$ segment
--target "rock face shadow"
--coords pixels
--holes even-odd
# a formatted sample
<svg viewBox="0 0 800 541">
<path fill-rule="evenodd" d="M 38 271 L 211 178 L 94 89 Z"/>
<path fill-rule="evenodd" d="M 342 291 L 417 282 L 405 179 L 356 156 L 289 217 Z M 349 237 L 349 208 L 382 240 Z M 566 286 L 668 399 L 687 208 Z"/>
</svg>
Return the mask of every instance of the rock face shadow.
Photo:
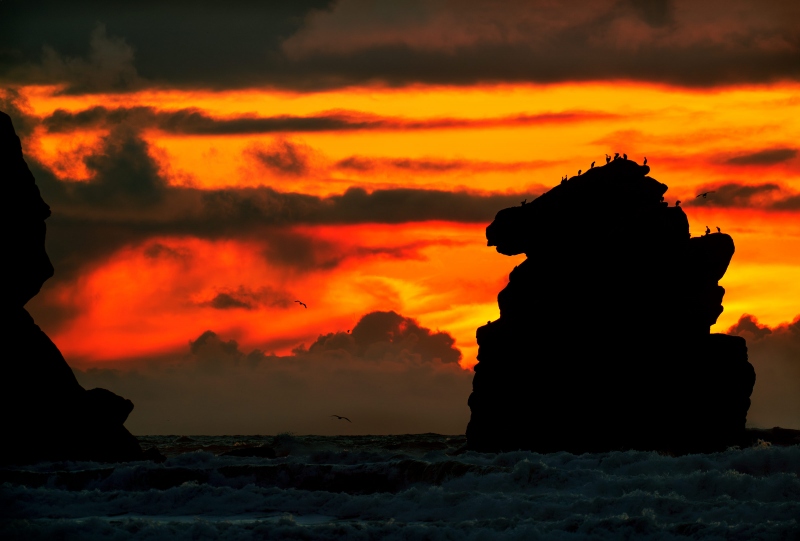
<svg viewBox="0 0 800 541">
<path fill-rule="evenodd" d="M 718 285 L 735 252 L 732 237 L 722 232 L 691 238 L 685 211 L 662 201 L 667 186 L 648 176 L 650 168 L 626 159 L 616 159 L 563 182 L 530 203 L 500 211 L 486 231 L 489 246 L 506 255 L 526 254 L 527 259 L 511 272 L 508 285 L 497 295 L 501 318 L 477 329 L 479 352 L 469 404 L 472 416 L 467 429 L 468 448 L 480 451 L 517 450 L 590 452 L 620 449 L 655 449 L 674 452 L 712 451 L 741 441 L 756 375 L 748 360 L 744 338 L 709 332 L 721 313 L 724 289 Z"/>
<path fill-rule="evenodd" d="M 146 458 L 137 440 L 122 426 L 133 407 L 132 402 L 104 389 L 85 390 L 80 385 L 57 347 L 35 323 L 23 306 L 40 291 L 44 282 L 55 272 L 45 251 L 45 221 L 50 215 L 50 208 L 41 197 L 33 176 L 23 158 L 21 144 L 8 115 L 0 112 L 0 176 L 4 193 L 2 213 L 4 256 L 0 304 L 4 322 L 3 383 L 0 395 L 0 431 L 5 439 L 0 451 L 0 464 L 29 463 L 45 460 L 81 460 L 120 461 Z"/>
</svg>

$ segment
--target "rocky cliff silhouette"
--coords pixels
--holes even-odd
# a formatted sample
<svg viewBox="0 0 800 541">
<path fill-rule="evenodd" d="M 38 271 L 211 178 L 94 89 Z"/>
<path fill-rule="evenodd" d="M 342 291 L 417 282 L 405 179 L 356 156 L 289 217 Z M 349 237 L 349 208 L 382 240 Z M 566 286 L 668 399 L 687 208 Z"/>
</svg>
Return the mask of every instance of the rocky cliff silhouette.
<svg viewBox="0 0 800 541">
<path fill-rule="evenodd" d="M 23 158 L 21 146 L 9 116 L 0 112 L 0 184 L 3 191 L 2 222 L 4 254 L 0 287 L 0 310 L 3 316 L 2 391 L 0 395 L 0 433 L 4 437 L 0 453 L 0 463 L 27 463 L 45 460 L 85 460 L 118 461 L 145 458 L 138 441 L 122 426 L 134 404 L 104 389 L 85 390 L 80 385 L 57 347 L 34 322 L 24 306 L 53 274 L 54 270 L 45 251 L 45 219 L 50 216 L 49 206 L 45 203 Z"/>
<path fill-rule="evenodd" d="M 527 259 L 510 273 L 509 284 L 497 295 L 501 318 L 477 329 L 479 352 L 469 404 L 472 416 L 467 429 L 468 448 L 481 451 L 527 449 L 545 452 L 561 450 L 583 452 L 636 448 L 683 452 L 716 450 L 741 441 L 755 378 L 743 337 L 709 333 L 721 312 L 724 289 L 718 285 L 735 251 L 732 237 L 719 233 L 691 238 L 685 212 L 662 201 L 668 187 L 648 176 L 650 168 L 625 159 L 616 160 L 565 181 L 526 205 L 501 210 L 486 231 L 488 244 L 504 255 L 526 254 Z"/>
</svg>

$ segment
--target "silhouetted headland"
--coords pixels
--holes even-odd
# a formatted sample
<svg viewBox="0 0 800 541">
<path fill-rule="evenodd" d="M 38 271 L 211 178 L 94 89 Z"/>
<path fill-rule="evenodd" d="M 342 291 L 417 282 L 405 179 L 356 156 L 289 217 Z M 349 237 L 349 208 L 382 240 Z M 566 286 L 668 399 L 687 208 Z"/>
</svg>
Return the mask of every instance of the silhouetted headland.
<svg viewBox="0 0 800 541">
<path fill-rule="evenodd" d="M 721 232 L 692 238 L 684 210 L 662 201 L 668 187 L 648 176 L 650 167 L 616 157 L 603 166 L 593 168 L 562 183 L 525 205 L 501 210 L 486 231 L 489 246 L 506 255 L 525 254 L 528 258 L 511 272 L 508 285 L 497 295 L 501 318 L 477 329 L 479 352 L 470 400 L 471 418 L 467 430 L 468 448 L 481 451 L 516 450 L 588 452 L 621 449 L 655 449 L 674 452 L 711 451 L 742 442 L 755 374 L 747 356 L 746 341 L 741 337 L 709 333 L 721 312 L 724 290 L 719 284 L 735 251 L 732 237 Z"/>
<path fill-rule="evenodd" d="M 35 323 L 23 306 L 40 291 L 45 281 L 53 275 L 54 270 L 45 251 L 45 219 L 50 216 L 50 208 L 41 197 L 33 176 L 23 158 L 21 146 L 9 116 L 0 111 L 0 176 L 4 193 L 2 214 L 4 250 L 0 306 L 2 313 L 4 339 L 2 392 L 0 396 L 0 429 L 3 439 L 0 455 L 0 463 L 27 463 L 45 460 L 84 460 L 117 461 L 139 459 L 145 456 L 136 439 L 122 426 L 133 407 L 132 402 L 104 389 L 85 390 L 80 385 L 57 347 Z"/>
</svg>

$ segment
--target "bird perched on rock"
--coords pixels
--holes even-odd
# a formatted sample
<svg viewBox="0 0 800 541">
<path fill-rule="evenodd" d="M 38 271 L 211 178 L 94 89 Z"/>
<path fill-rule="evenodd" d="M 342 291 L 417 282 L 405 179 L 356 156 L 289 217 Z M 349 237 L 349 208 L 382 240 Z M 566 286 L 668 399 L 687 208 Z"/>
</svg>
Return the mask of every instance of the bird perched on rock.
<svg viewBox="0 0 800 541">
<path fill-rule="evenodd" d="M 696 196 L 696 198 L 698 198 L 702 196 L 705 200 L 707 198 L 708 194 L 713 193 L 715 192 L 713 191 L 709 191 L 707 192 L 701 193 Z"/>
<path fill-rule="evenodd" d="M 680 207 L 681 201 L 682 200 L 677 200 L 675 205 L 676 207 Z"/>
<path fill-rule="evenodd" d="M 627 157 L 627 154 L 623 154 L 623 159 L 625 160 L 629 159 Z"/>
<path fill-rule="evenodd" d="M 579 169 L 578 173 L 578 177 L 579 175 L 580 177 L 582 170 Z"/>
<path fill-rule="evenodd" d="M 716 226 L 717 232 L 720 233 L 721 233 L 721 230 L 719 226 Z"/>
<path fill-rule="evenodd" d="M 711 233 L 710 227 L 706 226 L 705 234 L 707 235 Z"/>
<path fill-rule="evenodd" d="M 643 165 L 647 165 L 647 161 L 648 162 L 646 155 L 644 158 Z"/>
<path fill-rule="evenodd" d="M 610 163 L 611 159 L 611 157 L 607 154 L 605 154 L 606 162 L 607 164 Z"/>
<path fill-rule="evenodd" d="M 595 163 L 595 161 L 593 161 L 592 163 L 591 161 L 590 168 L 590 169 L 594 167 Z"/>
<path fill-rule="evenodd" d="M 307 305 L 304 303 L 298 300 L 293 301 L 296 303 L 298 303 L 303 306 L 303 307 L 307 309 Z"/>
<path fill-rule="evenodd" d="M 525 200 L 521 201 L 521 205 L 524 206 L 526 204 L 527 200 L 528 199 L 523 199 Z"/>
<path fill-rule="evenodd" d="M 619 153 L 615 153 L 613 158 L 616 162 L 617 159 L 619 159 Z"/>
</svg>

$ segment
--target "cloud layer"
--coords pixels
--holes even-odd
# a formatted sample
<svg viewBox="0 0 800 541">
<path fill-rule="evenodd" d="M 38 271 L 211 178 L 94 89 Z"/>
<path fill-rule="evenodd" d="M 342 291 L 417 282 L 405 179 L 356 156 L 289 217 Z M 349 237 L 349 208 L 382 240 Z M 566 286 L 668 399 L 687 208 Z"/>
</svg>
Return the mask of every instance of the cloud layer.
<svg viewBox="0 0 800 541">
<path fill-rule="evenodd" d="M 533 194 L 485 194 L 462 191 L 428 190 L 409 188 L 367 190 L 353 186 L 341 194 L 323 197 L 293 192 L 281 192 L 269 187 L 217 189 L 210 190 L 170 185 L 152 156 L 148 144 L 137 131 L 125 125 L 115 127 L 83 161 L 92 178 L 88 181 L 60 180 L 45 166 L 30 157 L 26 158 L 44 197 L 54 210 L 48 241 L 48 250 L 61 276 L 67 276 L 82 263 L 106 255 L 122 246 L 158 236 L 189 235 L 201 238 L 261 238 L 274 251 L 300 240 L 289 252 L 296 253 L 307 241 L 295 238 L 289 244 L 282 229 L 300 225 L 378 223 L 391 224 L 422 221 L 489 222 L 498 210 L 515 204 Z M 252 156 L 271 171 L 290 176 L 303 174 L 309 167 L 308 150 L 278 139 L 273 145 L 252 149 Z M 317 243 L 316 248 L 331 251 L 325 243 Z"/>
<path fill-rule="evenodd" d="M 685 206 L 701 206 L 731 208 L 747 208 L 767 210 L 792 211 L 800 210 L 800 195 L 794 190 L 776 183 L 746 184 L 735 182 L 721 184 L 701 186 L 696 190 L 700 193 L 708 193 L 707 197 L 695 198 L 687 202 Z"/>
<path fill-rule="evenodd" d="M 726 332 L 741 336 L 747 339 L 749 359 L 756 371 L 756 382 L 751 399 L 752 405 L 748 415 L 748 425 L 757 427 L 770 428 L 777 425 L 786 428 L 800 429 L 800 315 L 792 322 L 770 327 L 759 323 L 756 317 L 746 314 Z"/>
<path fill-rule="evenodd" d="M 472 118 L 443 117 L 419 119 L 391 116 L 383 116 L 355 111 L 333 110 L 305 116 L 281 115 L 268 117 L 253 115 L 244 115 L 227 118 L 217 118 L 195 108 L 166 111 L 144 106 L 110 108 L 97 106 L 73 113 L 59 108 L 43 119 L 42 124 L 49 133 L 58 133 L 90 128 L 111 128 L 122 124 L 139 129 L 157 129 L 168 133 L 188 135 L 219 135 L 322 132 L 334 131 L 393 130 L 468 129 L 559 124 L 613 119 L 619 116 L 614 113 L 582 110 L 513 115 L 504 117 Z"/>
<path fill-rule="evenodd" d="M 221 88 L 267 86 L 302 89 L 376 83 L 401 86 L 417 83 L 450 84 L 608 80 L 636 80 L 690 86 L 706 86 L 791 80 L 800 78 L 800 43 L 796 22 L 800 16 L 800 7 L 791 0 L 772 0 L 755 3 L 746 0 L 693 2 L 689 0 L 586 0 L 580 3 L 475 1 L 466 4 L 447 0 L 405 2 L 402 6 L 366 0 L 342 0 L 338 2 L 313 1 L 258 5 L 242 2 L 192 4 L 190 18 L 181 3 L 130 10 L 118 5 L 71 2 L 69 8 L 50 2 L 5 3 L 0 32 L 0 77 L 7 83 L 66 83 L 70 92 L 135 90 L 148 86 Z"/>
<path fill-rule="evenodd" d="M 778 148 L 771 148 L 749 153 L 741 154 L 727 159 L 726 163 L 730 165 L 745 166 L 753 165 L 757 166 L 762 165 L 772 165 L 788 161 L 796 157 L 798 153 L 797 149 L 791 148 L 780 147 Z"/>
<path fill-rule="evenodd" d="M 126 425 L 137 434 L 271 434 L 287 431 L 303 434 L 364 434 L 421 432 L 462 433 L 469 415 L 466 401 L 471 388 L 472 373 L 461 369 L 457 362 L 461 355 L 449 334 L 422 327 L 414 320 L 393 312 L 372 312 L 361 317 L 351 330 L 324 334 L 308 347 L 300 347 L 290 356 L 279 357 L 256 350 L 243 352 L 236 341 L 224 339 L 212 331 L 206 331 L 189 343 L 189 351 L 180 358 L 143 359 L 129 363 L 125 368 L 108 369 L 99 366 L 76 371 L 79 381 L 87 388 L 102 386 L 131 399 L 136 406 Z M 343 427 L 331 414 L 346 415 L 354 422 Z"/>
</svg>

